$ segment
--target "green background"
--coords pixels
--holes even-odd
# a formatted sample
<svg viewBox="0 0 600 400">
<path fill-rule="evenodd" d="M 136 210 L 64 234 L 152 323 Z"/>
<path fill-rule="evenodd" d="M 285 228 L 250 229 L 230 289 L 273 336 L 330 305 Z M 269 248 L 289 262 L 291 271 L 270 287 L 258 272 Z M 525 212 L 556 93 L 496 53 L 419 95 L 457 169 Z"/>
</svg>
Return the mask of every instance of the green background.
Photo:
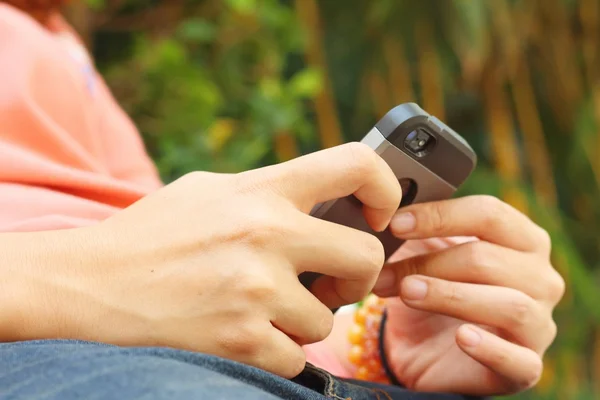
<svg viewBox="0 0 600 400">
<path fill-rule="evenodd" d="M 599 0 L 590 0 L 264 0 L 91 0 L 69 6 L 66 14 L 81 33 L 120 103 L 137 123 L 166 183 L 193 169 L 234 172 L 283 161 L 325 147 L 360 139 L 383 114 L 395 105 L 413 100 L 460 132 L 476 148 L 480 161 L 479 168 L 461 192 L 496 194 L 525 212 L 550 231 L 554 241 L 554 263 L 568 283 L 567 295 L 555 314 L 560 334 L 548 354 L 544 376 L 538 388 L 519 397 L 531 399 L 600 399 L 600 336 L 597 328 L 600 315 L 600 295 L 598 282 L 600 199 L 600 141 L 597 134 L 600 115 Z"/>
</svg>

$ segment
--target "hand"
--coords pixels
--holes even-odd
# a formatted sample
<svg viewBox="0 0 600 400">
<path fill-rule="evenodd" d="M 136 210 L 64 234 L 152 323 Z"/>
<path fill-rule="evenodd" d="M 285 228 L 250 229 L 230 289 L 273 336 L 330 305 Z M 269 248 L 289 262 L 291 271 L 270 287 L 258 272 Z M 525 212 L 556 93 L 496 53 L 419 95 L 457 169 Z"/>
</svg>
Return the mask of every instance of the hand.
<svg viewBox="0 0 600 400">
<path fill-rule="evenodd" d="M 396 236 L 417 241 L 407 242 L 404 252 L 420 247 L 419 254 L 386 266 L 380 282 L 383 286 L 374 292 L 382 296 L 400 296 L 388 302 L 389 321 L 385 333 L 385 347 L 392 369 L 402 383 L 415 390 L 459 393 L 469 395 L 498 395 L 518 392 L 534 386 L 540 378 L 544 353 L 555 338 L 557 329 L 551 314 L 564 293 L 564 281 L 550 264 L 551 243 L 547 233 L 516 210 L 492 197 L 477 196 L 407 207 L 390 225 Z M 429 239 L 430 237 L 473 236 L 481 239 L 455 245 L 450 240 Z"/>
<path fill-rule="evenodd" d="M 353 194 L 363 202 L 365 217 L 374 230 L 386 229 L 400 202 L 401 189 L 391 170 L 372 150 L 363 145 L 354 143 L 316 153 L 279 165 L 234 175 L 191 173 L 95 227 L 86 229 L 87 241 L 95 243 L 96 266 L 83 265 L 54 280 L 60 283 L 57 296 L 69 292 L 70 302 L 61 306 L 71 314 L 61 318 L 61 327 L 51 334 L 56 336 L 99 341 L 128 346 L 166 346 L 212 354 L 252 365 L 285 377 L 296 376 L 305 367 L 305 355 L 300 345 L 320 341 L 329 334 L 333 323 L 331 308 L 359 300 L 371 290 L 384 263 L 383 246 L 374 236 L 306 215 L 317 203 Z M 333 277 L 310 292 L 299 283 L 298 274 L 307 271 L 321 273 Z"/>
</svg>

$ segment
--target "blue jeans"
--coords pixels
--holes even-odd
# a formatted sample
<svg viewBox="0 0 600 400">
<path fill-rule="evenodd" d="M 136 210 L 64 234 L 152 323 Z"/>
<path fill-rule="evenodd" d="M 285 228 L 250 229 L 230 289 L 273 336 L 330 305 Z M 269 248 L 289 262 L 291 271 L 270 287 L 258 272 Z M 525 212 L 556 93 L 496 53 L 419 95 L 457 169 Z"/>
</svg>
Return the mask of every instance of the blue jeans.
<svg viewBox="0 0 600 400">
<path fill-rule="evenodd" d="M 0 400 L 51 400 L 98 399 L 131 400 L 135 399 L 156 400 L 206 399 L 267 400 L 289 399 L 300 400 L 334 399 L 339 400 L 409 399 L 414 400 L 465 400 L 467 397 L 439 394 L 416 394 L 400 388 L 339 380 L 324 371 L 308 365 L 303 373 L 294 380 L 283 379 L 258 369 L 208 355 L 163 348 L 125 348 L 102 344 L 74 341 L 37 341 L 0 344 Z"/>
</svg>

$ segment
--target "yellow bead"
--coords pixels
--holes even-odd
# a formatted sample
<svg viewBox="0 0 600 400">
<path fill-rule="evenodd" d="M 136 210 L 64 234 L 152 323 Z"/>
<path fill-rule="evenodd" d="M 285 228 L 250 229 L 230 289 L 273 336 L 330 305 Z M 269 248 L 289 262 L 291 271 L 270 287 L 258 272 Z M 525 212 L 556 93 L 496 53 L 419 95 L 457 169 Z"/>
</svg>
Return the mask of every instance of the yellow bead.
<svg viewBox="0 0 600 400">
<path fill-rule="evenodd" d="M 364 326 L 367 315 L 367 311 L 366 309 L 361 307 L 361 308 L 356 311 L 354 315 L 354 320 L 357 324 L 362 325 Z"/>
<path fill-rule="evenodd" d="M 369 370 L 364 366 L 362 366 L 358 368 L 356 372 L 356 379 L 361 380 L 366 380 L 369 378 L 370 374 Z"/>
<path fill-rule="evenodd" d="M 372 338 L 378 338 L 379 336 L 379 332 L 381 325 L 381 319 L 382 318 L 373 316 L 373 317 L 367 319 L 366 323 L 365 324 L 365 329 L 368 333 L 367 337 Z"/>
<path fill-rule="evenodd" d="M 363 355 L 363 348 L 360 346 L 356 346 L 356 345 L 351 347 L 348 356 L 349 361 L 353 364 L 356 365 L 360 365 L 362 361 Z"/>
<path fill-rule="evenodd" d="M 382 314 L 385 306 L 383 299 L 380 299 L 376 297 L 372 300 L 368 302 L 370 303 L 365 303 L 365 309 L 366 307 L 368 313 L 372 315 L 378 315 Z"/>
<path fill-rule="evenodd" d="M 378 341 L 376 340 L 370 339 L 365 341 L 363 345 L 364 349 L 363 351 L 364 355 L 373 358 L 377 357 L 379 353 Z"/>
<path fill-rule="evenodd" d="M 379 306 L 379 300 L 380 300 L 377 296 L 373 295 L 371 295 L 367 297 L 364 302 L 364 306 L 367 310 L 371 310 L 377 308 L 375 307 Z"/>
<path fill-rule="evenodd" d="M 350 343 L 355 345 L 359 344 L 363 342 L 365 333 L 365 329 L 363 326 L 357 325 L 353 325 L 350 329 L 348 333 L 348 338 Z"/>
<path fill-rule="evenodd" d="M 369 370 L 374 372 L 378 372 L 382 371 L 382 366 L 380 362 L 376 359 L 371 358 L 365 364 Z"/>
</svg>

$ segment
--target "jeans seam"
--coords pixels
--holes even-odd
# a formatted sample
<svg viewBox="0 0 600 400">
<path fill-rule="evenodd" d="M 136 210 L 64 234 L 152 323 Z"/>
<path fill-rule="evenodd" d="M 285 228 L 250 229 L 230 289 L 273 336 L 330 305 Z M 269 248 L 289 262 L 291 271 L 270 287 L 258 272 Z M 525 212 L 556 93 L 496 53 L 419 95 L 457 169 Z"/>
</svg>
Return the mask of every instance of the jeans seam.
<svg viewBox="0 0 600 400">
<path fill-rule="evenodd" d="M 385 399 L 389 400 L 393 400 L 392 399 L 389 394 L 384 391 L 381 389 L 369 389 L 377 396 L 377 400 L 382 400 L 382 399 L 379 395 L 381 394 L 385 396 Z"/>
<path fill-rule="evenodd" d="M 327 398 L 338 400 L 352 400 L 352 397 L 343 398 L 339 396 L 335 393 L 335 387 L 336 381 L 327 373 L 314 366 L 307 364 L 307 368 L 324 379 L 326 384 L 325 385 L 325 393 L 324 393 Z M 381 389 L 374 389 L 363 387 L 360 389 L 370 392 L 376 396 L 378 400 L 393 400 L 388 393 Z M 386 396 L 382 398 L 380 395 Z"/>
<path fill-rule="evenodd" d="M 316 367 L 312 366 L 311 364 L 307 364 L 306 368 L 317 375 L 324 379 L 325 383 L 324 394 L 327 398 L 339 400 L 349 400 L 338 396 L 335 392 L 334 388 L 335 382 L 329 374 Z"/>
</svg>

